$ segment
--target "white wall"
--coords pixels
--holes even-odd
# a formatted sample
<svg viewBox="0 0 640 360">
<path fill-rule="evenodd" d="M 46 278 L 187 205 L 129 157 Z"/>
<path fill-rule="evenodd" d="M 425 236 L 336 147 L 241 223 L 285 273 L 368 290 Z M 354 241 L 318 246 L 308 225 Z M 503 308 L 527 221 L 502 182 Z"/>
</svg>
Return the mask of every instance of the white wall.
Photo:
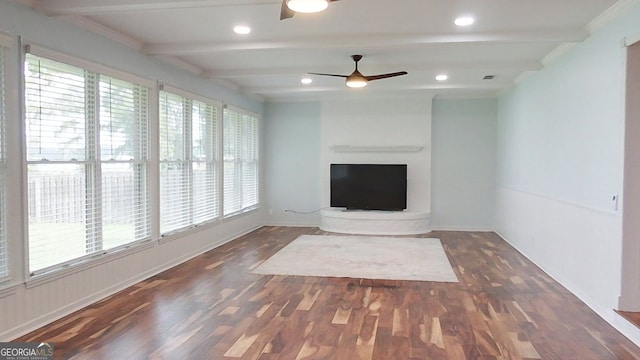
<svg viewBox="0 0 640 360">
<path fill-rule="evenodd" d="M 265 130 L 265 150 L 263 160 L 265 167 L 265 223 L 274 225 L 319 226 L 319 213 L 307 214 L 284 213 L 282 209 L 292 209 L 305 212 L 315 210 L 328 205 L 328 195 L 322 196 L 328 175 L 326 163 L 321 161 L 321 147 L 329 154 L 329 143 L 336 145 L 338 141 L 355 145 L 432 143 L 431 148 L 432 173 L 431 180 L 416 181 L 426 187 L 431 181 L 431 216 L 433 227 L 439 229 L 459 230 L 463 229 L 486 230 L 493 229 L 495 193 L 495 167 L 496 115 L 497 101 L 493 99 L 453 99 L 433 101 L 431 139 L 427 139 L 427 123 L 423 98 L 411 100 L 406 112 L 413 120 L 420 119 L 418 127 L 424 128 L 405 136 L 406 129 L 391 120 L 398 114 L 389 115 L 392 109 L 399 109 L 408 104 L 395 98 L 370 100 L 377 105 L 367 108 L 376 113 L 372 115 L 366 110 L 354 120 L 352 113 L 363 106 L 356 101 L 352 107 L 349 100 L 338 103 L 337 115 L 328 115 L 322 110 L 334 103 L 306 102 L 266 103 L 264 116 Z M 344 137 L 339 140 L 321 140 L 321 118 L 330 117 L 335 120 L 334 131 Z M 373 138 L 361 132 L 360 128 L 392 126 L 398 137 Z M 424 150 L 419 154 L 383 154 L 387 161 L 403 161 L 414 156 L 424 160 L 428 154 Z M 379 161 L 381 154 L 349 154 L 354 161 Z M 388 134 L 389 129 L 384 129 L 379 132 Z M 382 111 L 378 107 L 389 108 Z"/>
<path fill-rule="evenodd" d="M 329 206 L 329 163 L 408 163 L 408 210 L 429 212 L 430 202 L 431 95 L 414 95 L 407 98 L 370 98 L 361 93 L 342 100 L 320 102 L 266 103 L 265 108 L 265 154 L 263 158 L 265 166 L 265 223 L 275 225 L 320 226 L 319 212 L 307 214 L 283 213 L 284 208 L 303 212 L 313 211 Z M 383 151 L 370 153 L 337 153 L 329 149 L 331 145 L 378 146 L 418 145 L 424 147 L 420 152 L 392 153 Z"/>
<path fill-rule="evenodd" d="M 544 69 L 528 78 L 499 99 L 497 197 L 496 228 L 502 236 L 635 342 L 640 344 L 640 332 L 613 312 L 616 307 L 621 284 L 621 216 L 613 207 L 611 196 L 621 192 L 623 147 L 625 37 L 640 34 L 640 5 L 636 4 L 633 8 Z"/>
<path fill-rule="evenodd" d="M 385 99 L 367 98 L 363 96 L 346 100 L 327 101 L 322 104 L 321 168 L 322 194 L 321 203 L 324 208 L 330 206 L 329 173 L 331 163 L 362 163 L 407 164 L 407 211 L 431 212 L 431 107 L 432 97 L 428 95 L 417 95 L 400 98 L 389 98 Z M 383 149 L 376 152 L 338 152 L 331 150 L 331 146 L 421 146 L 422 150 L 415 152 L 388 152 Z"/>
<path fill-rule="evenodd" d="M 264 121 L 265 127 L 264 135 L 265 149 L 263 157 L 265 186 L 265 223 L 274 225 L 319 226 L 319 212 L 313 212 L 321 208 L 320 193 L 320 140 L 321 104 L 317 102 L 295 102 L 291 103 L 265 103 Z M 283 211 L 287 209 L 310 214 L 303 214 Z"/>
<path fill-rule="evenodd" d="M 432 148 L 432 202 L 431 221 L 433 229 L 456 230 L 492 230 L 494 221 L 495 196 L 497 103 L 496 99 L 437 99 L 433 101 Z"/>
<path fill-rule="evenodd" d="M 145 245 L 108 256 L 96 261 L 24 284 L 28 277 L 22 261 L 26 257 L 23 225 L 26 212 L 22 196 L 23 188 L 20 142 L 19 91 L 17 85 L 19 74 L 17 67 L 20 50 L 14 46 L 9 53 L 9 63 L 13 65 L 14 72 L 8 75 L 7 139 L 8 143 L 9 205 L 8 238 L 10 251 L 11 281 L 0 288 L 0 341 L 7 341 L 94 302 L 104 297 L 232 239 L 261 225 L 263 220 L 261 211 L 255 211 L 226 221 L 200 227 L 182 235 L 153 241 Z M 0 6 L 0 31 L 9 34 L 16 44 L 19 36 L 30 42 L 64 53 L 77 56 L 110 67 L 154 80 L 160 80 L 177 87 L 258 113 L 262 113 L 262 104 L 235 92 L 193 75 L 160 61 L 145 56 L 132 49 L 66 23 L 58 19 L 42 16 L 20 5 L 1 1 Z"/>
</svg>

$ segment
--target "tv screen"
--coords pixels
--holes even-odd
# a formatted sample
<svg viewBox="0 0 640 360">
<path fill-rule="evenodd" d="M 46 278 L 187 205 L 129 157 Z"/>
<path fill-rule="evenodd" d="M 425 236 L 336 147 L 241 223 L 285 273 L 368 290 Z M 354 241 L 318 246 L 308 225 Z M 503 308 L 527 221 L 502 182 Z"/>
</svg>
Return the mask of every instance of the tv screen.
<svg viewBox="0 0 640 360">
<path fill-rule="evenodd" d="M 349 210 L 374 210 L 397 211 L 406 209 L 407 189 L 407 164 L 330 164 L 330 207 L 343 207 Z"/>
</svg>

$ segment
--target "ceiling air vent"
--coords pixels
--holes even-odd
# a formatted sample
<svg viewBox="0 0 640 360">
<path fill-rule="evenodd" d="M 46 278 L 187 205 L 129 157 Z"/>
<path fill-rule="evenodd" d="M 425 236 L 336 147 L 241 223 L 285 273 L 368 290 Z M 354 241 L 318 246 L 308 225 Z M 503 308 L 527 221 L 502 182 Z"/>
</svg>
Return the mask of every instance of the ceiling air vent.
<svg viewBox="0 0 640 360">
<path fill-rule="evenodd" d="M 493 80 L 495 77 L 495 75 L 485 75 L 483 78 L 483 80 Z"/>
</svg>

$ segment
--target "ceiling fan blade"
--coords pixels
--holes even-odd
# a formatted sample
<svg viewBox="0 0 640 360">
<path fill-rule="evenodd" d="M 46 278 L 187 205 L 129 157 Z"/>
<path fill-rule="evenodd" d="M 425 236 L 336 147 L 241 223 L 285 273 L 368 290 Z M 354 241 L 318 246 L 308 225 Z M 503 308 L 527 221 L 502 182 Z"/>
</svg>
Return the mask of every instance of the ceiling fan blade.
<svg viewBox="0 0 640 360">
<path fill-rule="evenodd" d="M 369 81 L 382 79 L 394 77 L 399 76 L 405 75 L 409 74 L 405 71 L 400 71 L 402 72 L 397 72 L 384 74 L 369 76 L 365 76 L 365 78 Z"/>
<path fill-rule="evenodd" d="M 349 77 L 351 75 L 341 75 L 337 74 L 319 73 L 310 72 L 308 73 L 314 75 L 329 76 L 345 78 Z"/>
<path fill-rule="evenodd" d="M 289 9 L 287 5 L 286 0 L 283 0 L 282 3 L 280 18 L 280 20 L 288 19 L 293 17 L 295 14 L 295 12 L 293 10 Z"/>
</svg>

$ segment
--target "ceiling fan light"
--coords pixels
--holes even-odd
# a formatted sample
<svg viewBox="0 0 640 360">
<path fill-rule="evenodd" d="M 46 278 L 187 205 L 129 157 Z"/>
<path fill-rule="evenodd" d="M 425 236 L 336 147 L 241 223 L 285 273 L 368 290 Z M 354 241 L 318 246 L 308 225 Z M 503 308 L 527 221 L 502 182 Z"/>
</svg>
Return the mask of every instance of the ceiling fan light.
<svg viewBox="0 0 640 360">
<path fill-rule="evenodd" d="M 472 25 L 475 21 L 475 20 L 473 17 L 469 16 L 461 16 L 457 18 L 456 18 L 454 22 L 456 26 L 464 27 Z"/>
<path fill-rule="evenodd" d="M 347 86 L 351 88 L 361 88 L 366 86 L 367 84 L 367 80 L 361 77 L 349 77 L 351 78 L 347 78 L 346 83 Z"/>
<path fill-rule="evenodd" d="M 233 29 L 233 30 L 236 34 L 243 35 L 247 35 L 251 33 L 251 29 L 249 26 L 243 25 L 236 25 Z"/>
<path fill-rule="evenodd" d="M 289 9 L 296 12 L 305 13 L 312 13 L 319 12 L 325 10 L 328 6 L 328 0 L 287 0 L 287 5 Z"/>
</svg>

